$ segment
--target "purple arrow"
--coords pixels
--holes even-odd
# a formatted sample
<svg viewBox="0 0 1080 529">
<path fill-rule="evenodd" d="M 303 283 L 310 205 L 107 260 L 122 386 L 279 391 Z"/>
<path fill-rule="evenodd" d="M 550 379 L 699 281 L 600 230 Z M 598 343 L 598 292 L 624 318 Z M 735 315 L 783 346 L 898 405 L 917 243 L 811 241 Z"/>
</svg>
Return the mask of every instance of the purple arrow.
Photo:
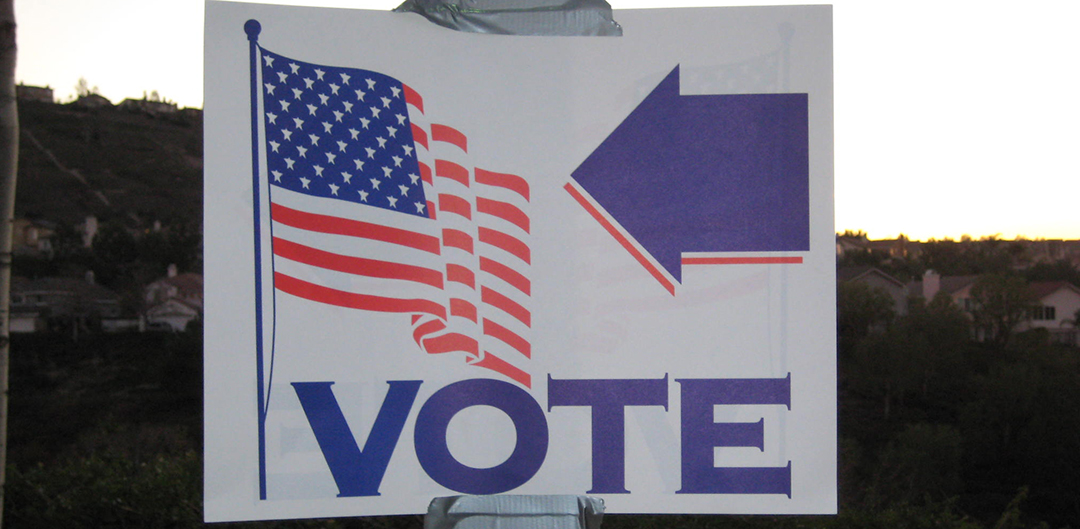
<svg viewBox="0 0 1080 529">
<path fill-rule="evenodd" d="M 747 252 L 808 251 L 809 245 L 808 94 L 680 95 L 679 68 L 674 69 L 571 175 L 594 199 L 680 283 L 682 252 Z"/>
</svg>

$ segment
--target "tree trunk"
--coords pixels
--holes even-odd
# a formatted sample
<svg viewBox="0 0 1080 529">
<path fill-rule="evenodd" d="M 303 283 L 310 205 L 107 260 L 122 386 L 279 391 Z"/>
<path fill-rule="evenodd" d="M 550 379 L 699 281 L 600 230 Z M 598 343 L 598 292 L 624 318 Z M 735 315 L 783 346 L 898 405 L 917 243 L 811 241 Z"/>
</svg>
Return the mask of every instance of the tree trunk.
<svg viewBox="0 0 1080 529">
<path fill-rule="evenodd" d="M 0 0 L 0 527 L 3 521 L 3 499 L 6 483 L 8 403 L 8 385 L 10 360 L 9 335 L 10 282 L 12 258 L 12 233 L 17 166 L 19 131 L 15 86 L 16 44 L 16 29 L 14 9 L 14 0 Z"/>
</svg>

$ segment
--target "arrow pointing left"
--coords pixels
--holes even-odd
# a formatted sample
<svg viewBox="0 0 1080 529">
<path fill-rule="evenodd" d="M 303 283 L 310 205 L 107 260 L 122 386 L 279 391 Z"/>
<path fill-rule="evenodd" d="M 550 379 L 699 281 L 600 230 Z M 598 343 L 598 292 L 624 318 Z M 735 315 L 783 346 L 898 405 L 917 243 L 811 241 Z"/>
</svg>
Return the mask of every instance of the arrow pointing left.
<svg viewBox="0 0 1080 529">
<path fill-rule="evenodd" d="M 578 189 L 567 188 L 602 224 L 612 219 L 676 281 L 681 281 L 682 252 L 788 252 L 809 250 L 808 94 L 680 95 L 679 68 L 675 67 L 573 173 L 573 178 L 600 208 L 593 207 Z M 649 270 L 673 293 L 674 287 L 656 270 Z M 641 255 L 634 255 L 647 268 L 654 267 Z M 633 254 L 638 251 L 629 243 L 620 241 Z"/>
</svg>

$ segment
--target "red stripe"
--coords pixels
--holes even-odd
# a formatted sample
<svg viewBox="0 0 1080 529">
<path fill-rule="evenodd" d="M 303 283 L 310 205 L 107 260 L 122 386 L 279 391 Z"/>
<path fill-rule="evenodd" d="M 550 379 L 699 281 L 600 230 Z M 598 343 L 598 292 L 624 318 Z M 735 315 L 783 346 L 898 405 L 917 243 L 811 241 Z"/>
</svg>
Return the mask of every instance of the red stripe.
<svg viewBox="0 0 1080 529">
<path fill-rule="evenodd" d="M 466 187 L 470 186 L 468 169 L 458 164 L 444 160 L 435 159 L 435 175 L 441 177 L 450 178 L 460 183 Z"/>
<path fill-rule="evenodd" d="M 440 354 L 449 352 L 460 351 L 465 352 L 474 356 L 479 356 L 479 351 L 478 342 L 474 339 L 468 337 L 457 333 L 449 333 L 423 340 L 423 348 L 429 354 Z"/>
<path fill-rule="evenodd" d="M 531 283 L 529 279 L 515 270 L 497 261 L 484 257 L 480 257 L 479 264 L 480 270 L 491 274 L 511 285 L 527 295 L 531 295 Z"/>
<path fill-rule="evenodd" d="M 531 344 L 526 340 L 512 331 L 486 318 L 483 321 L 483 331 L 485 335 L 495 338 L 505 343 L 519 352 L 528 358 L 531 358 Z"/>
<path fill-rule="evenodd" d="M 564 187 L 572 196 L 593 218 L 599 222 L 604 229 L 650 273 L 671 295 L 675 296 L 675 286 L 639 251 L 583 196 L 571 183 L 567 183 Z"/>
<path fill-rule="evenodd" d="M 505 220 L 517 226 L 527 233 L 530 233 L 530 221 L 529 216 L 520 209 L 512 204 L 504 202 L 483 198 L 477 197 L 476 205 L 478 213 L 485 213 Z"/>
<path fill-rule="evenodd" d="M 450 298 L 450 315 L 468 319 L 474 322 L 477 322 L 477 309 L 473 304 L 465 300 L 457 298 Z"/>
<path fill-rule="evenodd" d="M 413 336 L 416 343 L 422 347 L 422 339 L 432 333 L 440 331 L 446 328 L 446 326 L 441 320 L 433 319 L 415 328 L 413 332 Z M 418 316 L 414 316 L 414 325 Z"/>
<path fill-rule="evenodd" d="M 467 141 L 465 135 L 459 131 L 449 126 L 437 124 L 431 124 L 431 136 L 433 141 L 440 141 L 450 143 L 459 147 L 462 151 L 467 152 Z"/>
<path fill-rule="evenodd" d="M 418 162 L 420 173 L 421 171 L 421 180 L 433 186 L 432 172 L 429 166 L 422 162 Z"/>
<path fill-rule="evenodd" d="M 406 103 L 412 105 L 422 113 L 424 112 L 423 103 L 423 99 L 417 92 L 407 85 L 403 84 L 402 85 Z"/>
<path fill-rule="evenodd" d="M 421 145 L 427 149 L 429 149 L 428 141 L 426 132 L 419 126 L 414 123 L 410 123 L 414 143 Z"/>
<path fill-rule="evenodd" d="M 471 365 L 485 368 L 500 373 L 521 384 L 527 388 L 531 388 L 531 376 L 522 370 L 514 366 L 495 356 L 489 352 L 485 351 L 484 358 L 470 364 Z"/>
<path fill-rule="evenodd" d="M 439 194 L 439 210 L 457 214 L 467 219 L 472 219 L 471 206 L 468 201 L 458 196 L 447 194 Z"/>
<path fill-rule="evenodd" d="M 435 204 L 430 201 L 426 201 L 426 210 L 428 213 L 428 218 L 435 220 L 437 219 L 435 208 Z"/>
<path fill-rule="evenodd" d="M 733 264 L 799 264 L 803 263 L 803 257 L 794 257 L 683 257 L 681 263 L 684 265 L 710 265 Z"/>
<path fill-rule="evenodd" d="M 446 311 L 444 307 L 429 300 L 413 299 L 401 299 L 353 293 L 329 288 L 304 281 L 285 275 L 279 272 L 274 273 L 274 285 L 276 289 L 295 296 L 317 302 L 341 307 L 382 312 L 403 313 L 426 313 L 442 318 L 446 318 Z"/>
<path fill-rule="evenodd" d="M 498 173 L 478 168 L 474 169 L 476 182 L 492 186 L 502 187 L 518 193 L 528 202 L 530 198 L 530 190 L 529 185 L 525 179 L 519 176 L 511 174 Z"/>
<path fill-rule="evenodd" d="M 481 301 L 486 304 L 499 309 L 519 320 L 528 327 L 531 327 L 531 316 L 530 312 L 518 303 L 503 295 L 487 287 L 482 287 L 481 292 Z"/>
<path fill-rule="evenodd" d="M 438 271 L 418 266 L 335 254 L 275 237 L 273 241 L 273 254 L 297 262 L 322 268 L 355 275 L 409 281 L 426 284 L 442 289 L 443 285 L 442 274 Z"/>
<path fill-rule="evenodd" d="M 465 251 L 471 254 L 473 253 L 473 238 L 466 233 L 459 230 L 449 229 L 443 229 L 443 245 L 447 247 L 454 247 Z"/>
<path fill-rule="evenodd" d="M 466 285 L 471 288 L 475 288 L 475 275 L 473 271 L 463 266 L 455 264 L 446 264 L 446 281 L 450 282 L 454 282 Z"/>
<path fill-rule="evenodd" d="M 271 216 L 274 221 L 293 227 L 310 231 L 363 238 L 401 245 L 438 255 L 440 251 L 439 242 L 437 237 L 382 225 L 318 214 L 304 212 L 276 204 L 271 204 Z"/>
<path fill-rule="evenodd" d="M 481 227 L 478 230 L 479 240 L 483 242 L 504 250 L 516 256 L 526 263 L 530 263 L 530 251 L 528 246 L 520 240 L 514 237 L 498 231 L 489 228 Z"/>
</svg>

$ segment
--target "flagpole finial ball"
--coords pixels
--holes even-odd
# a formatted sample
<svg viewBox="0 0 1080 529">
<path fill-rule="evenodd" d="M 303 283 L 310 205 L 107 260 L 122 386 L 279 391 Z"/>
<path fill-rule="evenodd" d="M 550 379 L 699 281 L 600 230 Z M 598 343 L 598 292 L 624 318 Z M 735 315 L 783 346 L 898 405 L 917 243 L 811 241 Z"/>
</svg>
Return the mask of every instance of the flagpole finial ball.
<svg viewBox="0 0 1080 529">
<path fill-rule="evenodd" d="M 251 19 L 244 24 L 244 29 L 248 36 L 249 40 L 253 41 L 257 41 L 259 34 L 261 31 L 261 24 L 257 20 Z"/>
</svg>

